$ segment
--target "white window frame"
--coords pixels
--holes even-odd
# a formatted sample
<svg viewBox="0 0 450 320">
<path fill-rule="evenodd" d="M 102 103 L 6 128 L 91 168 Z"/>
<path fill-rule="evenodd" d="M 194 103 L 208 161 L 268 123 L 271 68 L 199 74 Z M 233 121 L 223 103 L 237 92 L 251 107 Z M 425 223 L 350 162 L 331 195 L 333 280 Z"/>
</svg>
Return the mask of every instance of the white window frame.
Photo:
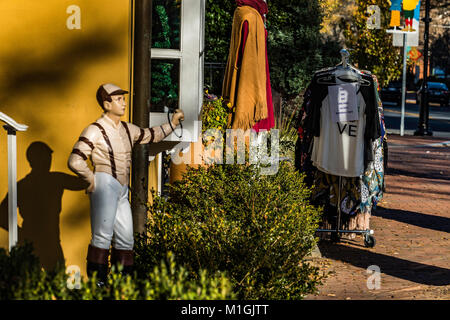
<svg viewBox="0 0 450 320">
<path fill-rule="evenodd" d="M 181 0 L 181 9 L 180 42 L 180 49 L 169 49 L 151 48 L 151 59 L 171 59 L 178 60 L 180 65 L 179 80 L 179 107 L 184 111 L 185 119 L 182 124 L 183 130 L 181 138 L 178 137 L 173 133 L 164 139 L 164 141 L 182 142 L 197 142 L 201 134 L 201 114 L 203 98 L 204 40 L 205 12 L 205 0 Z M 156 126 L 167 123 L 167 113 L 157 112 L 150 112 L 150 127 Z M 175 132 L 179 137 L 181 133 L 179 126 Z"/>
</svg>

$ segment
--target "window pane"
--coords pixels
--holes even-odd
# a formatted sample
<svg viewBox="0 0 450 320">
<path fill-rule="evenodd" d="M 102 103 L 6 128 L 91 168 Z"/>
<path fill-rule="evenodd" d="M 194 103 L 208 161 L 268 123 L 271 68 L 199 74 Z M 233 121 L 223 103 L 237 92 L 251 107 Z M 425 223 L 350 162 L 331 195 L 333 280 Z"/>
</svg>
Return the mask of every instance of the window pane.
<svg viewBox="0 0 450 320">
<path fill-rule="evenodd" d="M 152 32 L 152 48 L 176 49 L 180 49 L 180 34 L 181 12 L 181 0 L 153 0 Z"/>
<path fill-rule="evenodd" d="M 151 66 L 151 76 L 152 80 L 151 91 L 151 112 L 164 112 L 164 105 L 171 109 L 175 109 L 178 108 L 179 102 L 179 88 L 180 68 L 180 64 L 179 60 L 166 60 L 152 59 Z"/>
</svg>

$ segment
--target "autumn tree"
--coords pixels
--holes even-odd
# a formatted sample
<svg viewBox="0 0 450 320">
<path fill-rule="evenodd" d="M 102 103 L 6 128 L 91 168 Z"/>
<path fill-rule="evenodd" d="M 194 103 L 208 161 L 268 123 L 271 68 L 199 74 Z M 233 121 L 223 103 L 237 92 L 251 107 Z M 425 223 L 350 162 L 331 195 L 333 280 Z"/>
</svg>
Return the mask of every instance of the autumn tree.
<svg viewBox="0 0 450 320">
<path fill-rule="evenodd" d="M 344 30 L 346 25 L 352 22 L 354 13 L 357 7 L 356 4 L 356 0 L 321 0 L 321 5 L 323 13 L 323 19 L 322 24 L 321 33 L 328 38 L 338 42 L 342 46 L 344 46 L 345 42 Z"/>
<path fill-rule="evenodd" d="M 389 3 L 385 0 L 356 0 L 356 9 L 353 14 L 353 20 L 346 22 L 344 33 L 346 39 L 345 43 L 351 51 L 351 62 L 360 69 L 369 70 L 377 76 L 382 87 L 392 80 L 397 79 L 401 76 L 402 68 L 402 57 L 401 48 L 393 46 L 392 35 L 386 32 L 390 19 Z M 367 10 L 369 5 L 378 5 L 381 12 L 380 29 L 368 29 L 367 24 L 368 17 Z"/>
</svg>

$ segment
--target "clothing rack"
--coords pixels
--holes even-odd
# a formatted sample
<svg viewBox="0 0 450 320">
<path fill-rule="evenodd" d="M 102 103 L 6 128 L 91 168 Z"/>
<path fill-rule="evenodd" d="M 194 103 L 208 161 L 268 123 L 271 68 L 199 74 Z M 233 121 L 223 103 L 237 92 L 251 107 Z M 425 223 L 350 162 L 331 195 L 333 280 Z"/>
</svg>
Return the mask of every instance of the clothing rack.
<svg viewBox="0 0 450 320">
<path fill-rule="evenodd" d="M 351 234 L 360 234 L 364 235 L 364 245 L 367 247 L 374 247 L 375 243 L 374 230 L 370 229 L 362 230 L 344 230 L 341 227 L 342 217 L 341 219 L 342 210 L 341 206 L 342 196 L 342 176 L 339 176 L 339 186 L 337 192 L 338 193 L 337 206 L 336 229 L 317 229 L 316 232 L 323 233 L 331 233 L 331 240 L 336 242 L 340 242 L 340 234 L 348 233 Z M 358 71 L 358 70 L 352 67 L 349 63 L 349 59 L 350 53 L 345 49 L 340 50 L 342 64 L 338 65 L 335 70 L 351 70 L 352 73 Z M 360 73 L 358 72 L 358 76 Z M 328 79 L 324 80 L 327 81 Z"/>
</svg>

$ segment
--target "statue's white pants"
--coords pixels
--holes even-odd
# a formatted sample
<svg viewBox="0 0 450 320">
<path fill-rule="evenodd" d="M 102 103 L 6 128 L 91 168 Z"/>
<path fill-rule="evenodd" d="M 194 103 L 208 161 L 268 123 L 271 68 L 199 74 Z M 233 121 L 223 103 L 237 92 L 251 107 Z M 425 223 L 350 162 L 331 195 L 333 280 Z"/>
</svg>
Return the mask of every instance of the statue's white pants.
<svg viewBox="0 0 450 320">
<path fill-rule="evenodd" d="M 112 175 L 102 172 L 95 172 L 95 189 L 90 195 L 91 225 L 92 238 L 91 245 L 104 249 L 109 249 L 112 242 L 114 248 L 121 250 L 132 250 L 134 245 L 133 230 L 133 225 L 132 214 L 128 197 L 128 185 L 122 186 Z"/>
</svg>

